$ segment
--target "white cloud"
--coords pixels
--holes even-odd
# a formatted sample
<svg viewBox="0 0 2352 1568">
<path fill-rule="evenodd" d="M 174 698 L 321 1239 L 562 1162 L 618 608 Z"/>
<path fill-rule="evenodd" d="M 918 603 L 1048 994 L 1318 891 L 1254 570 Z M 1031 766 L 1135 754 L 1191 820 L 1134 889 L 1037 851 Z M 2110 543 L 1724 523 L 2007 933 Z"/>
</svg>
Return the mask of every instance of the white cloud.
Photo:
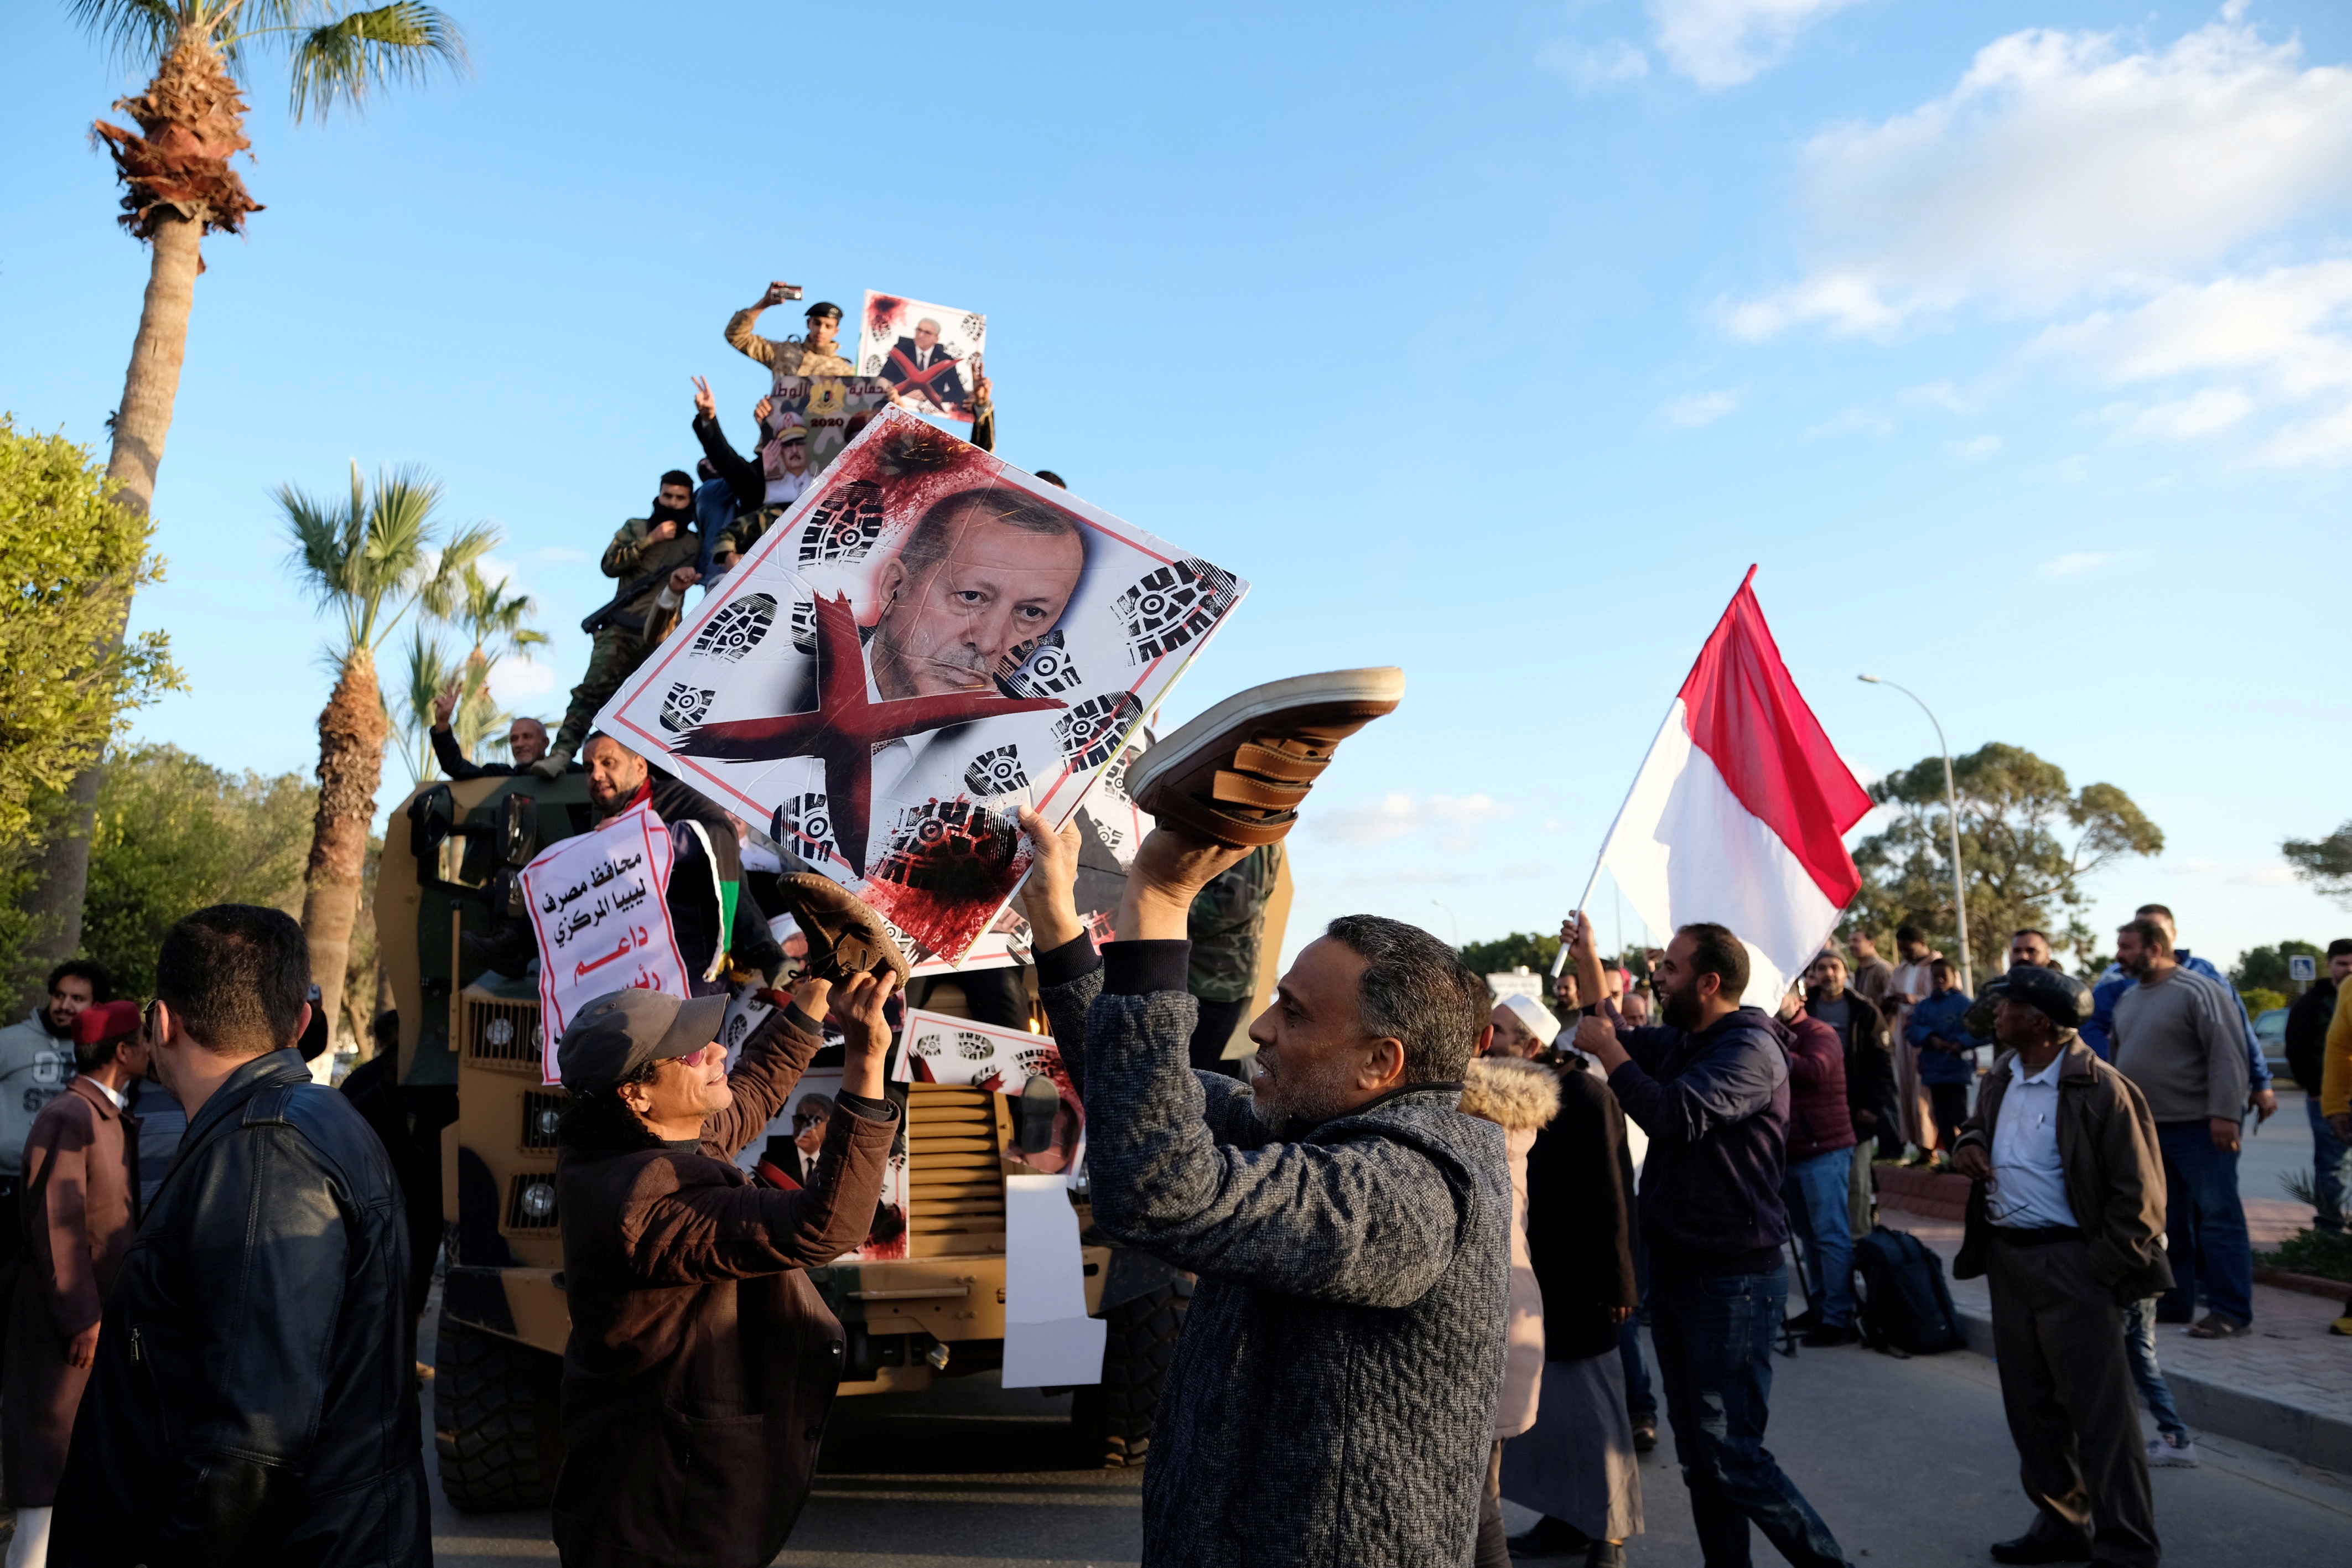
<svg viewBox="0 0 2352 1568">
<path fill-rule="evenodd" d="M 2121 440 L 2189 439 L 2213 434 L 2234 426 L 2253 411 L 2254 404 L 2244 393 L 2233 388 L 2207 388 L 2186 397 L 2142 407 L 2128 404 L 2111 405 L 2105 414 L 2122 424 L 2116 437 Z"/>
<path fill-rule="evenodd" d="M 580 550 L 559 546 L 543 546 L 534 552 L 535 558 L 541 561 L 559 563 L 583 562 L 588 559 L 587 553 Z"/>
<path fill-rule="evenodd" d="M 1862 433 L 1882 437 L 1893 434 L 1895 422 L 1884 413 L 1863 407 L 1851 407 L 1826 420 L 1806 429 L 1802 434 L 1807 439 L 1853 433 Z"/>
<path fill-rule="evenodd" d="M 524 656 L 509 654 L 501 658 L 490 671 L 490 689 L 494 700 L 502 707 L 513 710 L 524 707 L 528 699 L 548 693 L 557 689 L 560 679 L 553 668 Z"/>
<path fill-rule="evenodd" d="M 1704 88 L 1717 89 L 1744 84 L 1785 58 L 1799 33 L 1858 0 L 1649 0 L 1657 46 L 1672 67 Z"/>
<path fill-rule="evenodd" d="M 1405 792 L 1391 792 L 1380 797 L 1326 813 L 1313 819 L 1318 835 L 1349 844 L 1373 845 L 1417 834 L 1454 830 L 1442 835 L 1440 847 L 1451 849 L 1466 843 L 1470 831 L 1485 823 L 1511 815 L 1511 808 L 1483 794 L 1463 796 L 1437 795 L 1423 798 Z"/>
<path fill-rule="evenodd" d="M 1980 299 L 2019 309 L 2051 309 L 2090 291 L 2168 280 L 2221 262 L 2244 244 L 2352 195 L 2352 69 L 2302 67 L 2300 43 L 2267 44 L 2255 29 L 2224 20 L 2186 36 L 2162 53 L 2119 54 L 2113 36 L 2030 29 L 1988 44 L 1949 94 L 1881 123 L 1843 126 L 1815 138 L 1807 150 L 1809 200 L 1821 226 L 1825 258 L 1800 284 L 1735 311 L 1735 328 L 1759 336 L 1807 321 L 1845 334 L 1883 334 L 1918 317 Z"/>
<path fill-rule="evenodd" d="M 1539 67 L 1561 76 L 1583 90 L 1593 90 L 1617 83 L 1644 79 L 1650 72 L 1649 58 L 1640 47 L 1622 38 L 1612 38 L 1592 47 L 1567 40 L 1549 40 L 1539 47 L 1537 58 Z"/>
<path fill-rule="evenodd" d="M 2299 41 L 2268 42 L 2231 5 L 2219 20 L 2165 47 L 2126 53 L 2113 35 L 2030 29 L 1988 44 L 1951 91 L 1904 115 L 1838 128 L 1815 138 L 1805 153 L 1806 199 L 1814 218 L 1815 263 L 1789 287 L 1724 306 L 1727 330 L 1755 342 L 1811 323 L 1835 334 L 1888 340 L 1969 308 L 2043 324 L 2028 353 L 2152 395 L 2109 409 L 2123 439 L 2190 440 L 2248 426 L 2264 412 L 2285 421 L 2256 436 L 2258 459 L 2289 465 L 2352 460 L 2352 260 L 2281 261 L 2281 247 L 2326 242 L 2326 227 L 2352 211 L 2352 68 L 2305 65 Z"/>
<path fill-rule="evenodd" d="M 1996 435 L 1985 434 L 1965 441 L 1953 443 L 1951 450 L 1964 458 L 1973 459 L 1990 457 L 2000 451 L 2003 444 L 2001 437 Z"/>
<path fill-rule="evenodd" d="M 2041 563 L 2036 569 L 2039 574 L 2053 577 L 2067 577 L 2095 571 L 2117 559 L 2112 552 L 2077 552 L 2064 553 Z"/>
<path fill-rule="evenodd" d="M 1704 427 L 1726 416 L 1739 408 L 1745 394 L 1745 388 L 1728 388 L 1710 392 L 1691 394 L 1669 401 L 1659 409 L 1660 417 L 1676 427 L 1689 429 Z"/>
</svg>

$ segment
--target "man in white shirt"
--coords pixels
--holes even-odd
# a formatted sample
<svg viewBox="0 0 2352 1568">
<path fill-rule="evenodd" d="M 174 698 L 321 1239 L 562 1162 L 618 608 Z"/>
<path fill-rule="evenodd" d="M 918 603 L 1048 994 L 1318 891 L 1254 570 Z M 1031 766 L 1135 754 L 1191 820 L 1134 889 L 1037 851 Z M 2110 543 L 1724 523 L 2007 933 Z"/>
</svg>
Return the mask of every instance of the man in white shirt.
<svg viewBox="0 0 2352 1568">
<path fill-rule="evenodd" d="M 2058 971 L 2021 964 L 1996 984 L 1995 1034 L 2005 1053 L 1979 1090 L 1977 1110 L 1961 1131 L 1954 1168 L 1975 1182 L 1955 1279 L 1989 1278 L 1996 1357 L 2010 1428 L 2021 1457 L 2021 1477 L 2037 1516 L 2024 1535 L 1991 1545 L 1994 1560 L 2010 1563 L 2085 1562 L 2154 1568 L 2159 1558 L 2147 1470 L 2123 1340 L 2122 1310 L 2170 1284 L 2162 1242 L 2166 1184 L 2152 1117 L 2137 1088 L 2084 1046 L 2076 1032 L 2092 1009 L 2089 989 Z"/>
</svg>

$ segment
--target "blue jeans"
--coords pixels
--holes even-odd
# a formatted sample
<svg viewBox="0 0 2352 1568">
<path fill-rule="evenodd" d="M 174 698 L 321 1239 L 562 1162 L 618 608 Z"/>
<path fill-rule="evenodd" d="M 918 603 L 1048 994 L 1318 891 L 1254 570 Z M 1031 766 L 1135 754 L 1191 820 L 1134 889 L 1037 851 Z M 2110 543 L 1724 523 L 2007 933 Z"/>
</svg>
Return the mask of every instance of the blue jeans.
<svg viewBox="0 0 2352 1568">
<path fill-rule="evenodd" d="M 1640 1329 L 1645 1313 L 1639 1310 L 1621 1326 L 1619 1346 L 1627 1395 L 1626 1400 L 1629 1415 L 1648 1417 L 1654 1426 L 1658 1405 L 1641 1348 Z M 1633 1254 L 1638 1300 L 1645 1310 L 1648 1303 L 1648 1273 L 1645 1249 L 1640 1247 L 1637 1235 Z"/>
<path fill-rule="evenodd" d="M 1713 1276 L 1653 1285 L 1653 1336 L 1675 1446 L 1706 1568 L 1748 1568 L 1751 1521 L 1794 1568 L 1844 1568 L 1846 1560 L 1830 1531 L 1763 1446 L 1771 1379 L 1771 1348 L 1781 1326 L 1787 1298 L 1786 1269 L 1761 1274 Z"/>
<path fill-rule="evenodd" d="M 2315 1091 L 2305 1095 L 2306 1110 L 2314 1142 L 2315 1194 L 2317 1200 L 2315 1226 L 2318 1229 L 2341 1232 L 2346 1227 L 2344 1205 L 2347 1190 L 2346 1166 L 2352 1149 L 2337 1137 L 2320 1108 L 2320 1096 Z"/>
<path fill-rule="evenodd" d="M 1847 1147 L 1789 1163 L 1784 1180 L 1783 1195 L 1790 1224 L 1800 1242 L 1808 1301 L 1823 1326 L 1844 1327 L 1851 1323 L 1856 1309 L 1852 1288 L 1853 1240 L 1849 1220 L 1849 1193 L 1853 1149 Z"/>
<path fill-rule="evenodd" d="M 2176 1321 L 2194 1315 L 2200 1277 L 2208 1308 L 2242 1325 L 2252 1322 L 2252 1246 L 2238 1188 L 2238 1154 L 2215 1148 L 2208 1121 L 2158 1123 L 2158 1131 L 2168 1188 L 2168 1258 L 2177 1283 L 2160 1300 L 2161 1314 Z"/>
<path fill-rule="evenodd" d="M 2186 1437 L 2187 1428 L 2170 1394 L 2158 1361 L 2155 1339 L 2157 1298 L 2151 1297 L 2126 1307 L 2122 1315 L 2127 1363 L 2134 1383 L 2160 1431 Z"/>
</svg>

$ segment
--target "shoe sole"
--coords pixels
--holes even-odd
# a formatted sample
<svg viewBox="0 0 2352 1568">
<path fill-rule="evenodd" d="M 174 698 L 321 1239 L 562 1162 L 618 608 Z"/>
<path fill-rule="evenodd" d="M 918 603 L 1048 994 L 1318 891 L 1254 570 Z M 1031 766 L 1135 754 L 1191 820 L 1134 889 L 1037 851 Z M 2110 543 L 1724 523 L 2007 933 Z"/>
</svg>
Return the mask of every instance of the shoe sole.
<svg viewBox="0 0 2352 1568">
<path fill-rule="evenodd" d="M 1325 721 L 1350 721 L 1360 726 L 1393 710 L 1404 694 L 1404 672 L 1393 667 L 1376 667 L 1293 677 L 1249 689 L 1226 699 L 1156 742 L 1131 771 L 1127 784 L 1129 795 L 1144 811 L 1157 816 L 1150 798 L 1165 781 L 1186 775 L 1208 757 L 1227 757 L 1273 719 L 1284 715 L 1294 726 L 1312 726 L 1318 710 L 1333 710 Z M 1287 834 L 1287 824 L 1273 841 Z"/>
</svg>

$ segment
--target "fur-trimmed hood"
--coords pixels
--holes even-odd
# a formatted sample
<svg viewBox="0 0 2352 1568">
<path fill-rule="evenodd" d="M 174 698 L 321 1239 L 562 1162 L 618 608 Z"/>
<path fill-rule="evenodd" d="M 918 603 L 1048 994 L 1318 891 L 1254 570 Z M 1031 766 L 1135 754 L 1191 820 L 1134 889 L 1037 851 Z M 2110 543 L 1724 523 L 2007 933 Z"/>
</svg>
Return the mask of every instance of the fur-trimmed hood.
<svg viewBox="0 0 2352 1568">
<path fill-rule="evenodd" d="M 1474 1058 L 1466 1065 L 1459 1110 L 1492 1121 L 1511 1132 L 1534 1132 L 1550 1122 L 1559 1111 L 1560 1093 L 1556 1072 L 1535 1062 L 1516 1058 L 1492 1056 Z"/>
</svg>

